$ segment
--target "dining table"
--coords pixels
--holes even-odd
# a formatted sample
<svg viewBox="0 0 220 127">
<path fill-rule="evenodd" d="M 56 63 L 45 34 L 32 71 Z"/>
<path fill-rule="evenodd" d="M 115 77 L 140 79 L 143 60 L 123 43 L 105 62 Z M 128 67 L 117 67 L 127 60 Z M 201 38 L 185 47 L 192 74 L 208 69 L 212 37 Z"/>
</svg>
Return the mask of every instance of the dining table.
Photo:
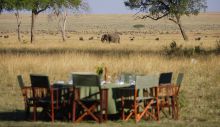
<svg viewBox="0 0 220 127">
<path fill-rule="evenodd" d="M 118 102 L 120 101 L 121 97 L 120 89 L 122 88 L 126 88 L 131 87 L 131 85 L 127 83 L 105 83 L 101 85 L 101 89 L 108 89 L 108 115 L 120 113 L 119 112 L 118 105 L 119 107 Z M 80 90 L 80 98 L 84 98 L 90 96 L 90 94 L 95 93 L 99 91 L 99 88 L 97 87 L 81 87 Z M 67 88 L 72 88 L 73 86 L 72 84 L 61 82 L 63 83 L 54 83 L 54 87 L 55 85 L 58 88 L 62 88 L 60 89 Z M 95 96 L 96 99 L 99 99 L 99 96 Z"/>
</svg>

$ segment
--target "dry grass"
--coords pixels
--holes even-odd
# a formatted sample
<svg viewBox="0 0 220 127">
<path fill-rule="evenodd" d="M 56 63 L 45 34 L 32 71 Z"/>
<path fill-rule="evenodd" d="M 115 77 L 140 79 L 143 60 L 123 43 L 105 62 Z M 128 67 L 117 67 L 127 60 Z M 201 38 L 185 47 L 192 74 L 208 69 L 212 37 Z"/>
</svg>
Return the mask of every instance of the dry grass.
<svg viewBox="0 0 220 127">
<path fill-rule="evenodd" d="M 49 75 L 51 81 L 62 80 L 67 81 L 71 72 L 76 71 L 95 71 L 96 66 L 103 64 L 107 66 L 109 70 L 109 74 L 113 77 L 123 72 L 129 72 L 139 74 L 156 74 L 169 71 L 174 72 L 174 82 L 178 72 L 183 72 L 185 76 L 181 92 L 185 97 L 183 102 L 184 106 L 181 110 L 181 114 L 180 121 L 170 121 L 166 119 L 162 120 L 162 124 L 150 122 L 150 126 L 200 126 L 204 124 L 204 126 L 210 125 L 215 126 L 219 124 L 220 116 L 220 92 L 220 59 L 219 55 L 212 54 L 205 56 L 201 55 L 189 57 L 168 57 L 160 54 L 164 47 L 169 45 L 172 40 L 176 41 L 178 45 L 183 45 L 183 47 L 188 48 L 200 45 L 207 50 L 216 48 L 216 40 L 219 40 L 220 26 L 219 14 L 203 14 L 197 18 L 184 19 L 188 34 L 191 38 L 189 42 L 184 42 L 179 34 L 176 33 L 176 27 L 164 20 L 158 23 L 150 21 L 145 22 L 134 20 L 127 15 L 112 15 L 108 16 L 100 15 L 87 15 L 76 18 L 70 17 L 70 21 L 74 21 L 69 28 L 68 36 L 70 36 L 66 43 L 61 42 L 60 35 L 52 35 L 46 32 L 42 33 L 39 30 L 37 43 L 32 44 L 26 43 L 19 44 L 16 40 L 16 34 L 9 31 L 14 31 L 15 26 L 15 22 L 11 20 L 13 16 L 3 15 L 0 16 L 0 29 L 3 35 L 8 34 L 10 38 L 0 38 L 0 82 L 2 87 L 0 93 L 0 121 L 3 120 L 2 114 L 5 112 L 15 112 L 19 110 L 23 110 L 23 102 L 20 90 L 17 84 L 16 76 L 23 73 L 26 84 L 30 84 L 29 77 L 29 73 L 45 73 Z M 116 27 L 118 31 L 123 33 L 122 37 L 121 44 L 102 44 L 99 39 L 89 40 L 87 39 L 92 36 L 97 37 L 101 31 L 115 30 Z M 19 122 L 18 124 L 10 120 L 11 116 L 8 116 L 0 126 L 14 126 L 15 123 L 18 126 L 29 126 L 33 123 L 25 122 Z M 115 122 L 109 122 L 99 126 L 134 126 L 134 122 L 125 123 L 119 121 Z M 131 26 L 138 23 L 147 25 L 145 27 L 153 28 L 160 31 L 142 30 L 134 30 Z M 49 29 L 45 24 L 46 20 L 45 16 L 43 15 L 38 25 L 40 30 Z M 24 20 L 24 32 L 25 32 L 29 22 L 27 16 Z M 55 126 L 65 125 L 66 126 L 72 126 L 72 123 L 61 123 L 57 122 Z M 51 126 L 47 123 L 34 123 L 35 126 Z M 28 34 L 23 33 L 23 40 L 28 40 Z M 203 37 L 201 41 L 195 41 L 194 38 L 199 36 Z M 94 124 L 84 123 L 79 126 L 90 126 Z M 84 37 L 85 41 L 78 41 L 80 35 Z M 130 41 L 129 36 L 135 36 L 135 41 Z M 145 126 L 145 123 L 140 123 L 136 126 Z M 154 40 L 157 36 L 161 39 L 158 41 Z M 5 24 L 10 24 L 10 27 L 4 27 Z M 14 117 L 16 121 L 16 112 Z M 125 32 L 131 31 L 130 34 Z M 122 20 L 114 20 L 119 18 Z M 208 18 L 210 22 L 206 22 Z M 50 30 L 54 33 L 54 29 Z M 78 32 L 70 32 L 75 30 Z M 126 24 L 123 23 L 128 20 Z"/>
</svg>

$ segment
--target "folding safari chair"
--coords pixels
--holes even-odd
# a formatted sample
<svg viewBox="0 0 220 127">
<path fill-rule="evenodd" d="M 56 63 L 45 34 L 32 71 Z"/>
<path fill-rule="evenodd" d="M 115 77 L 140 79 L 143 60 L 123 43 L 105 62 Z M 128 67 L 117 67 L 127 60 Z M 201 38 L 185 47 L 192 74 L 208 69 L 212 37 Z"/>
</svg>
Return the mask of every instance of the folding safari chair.
<svg viewBox="0 0 220 127">
<path fill-rule="evenodd" d="M 33 96 L 33 116 L 34 122 L 37 118 L 37 108 L 43 108 L 42 113 L 41 111 L 41 116 L 45 115 L 49 116 L 52 122 L 54 121 L 54 110 L 59 108 L 59 103 L 58 96 L 55 96 L 54 93 L 59 93 L 51 86 L 50 85 L 49 78 L 47 75 L 35 74 L 30 74 L 31 84 Z"/>
<path fill-rule="evenodd" d="M 157 114 L 153 113 L 152 107 L 150 106 L 157 102 L 155 97 L 150 95 L 146 96 L 143 95 L 143 92 L 147 90 L 152 89 L 156 90 L 155 88 L 157 87 L 158 83 L 158 76 L 149 75 L 147 76 L 136 76 L 136 84 L 132 87 L 126 88 L 122 88 L 122 90 L 128 90 L 125 95 L 124 97 L 122 93 L 121 101 L 122 99 L 122 118 L 124 121 L 128 121 L 133 115 L 136 122 L 139 122 L 145 115 L 145 117 L 148 116 L 152 117 L 155 120 L 157 120 Z M 134 102 L 130 104 L 126 103 L 128 102 L 130 101 Z M 126 112 L 126 108 L 129 108 L 128 112 Z M 131 94 L 129 98 L 128 94 Z M 142 92 L 142 96 L 141 94 Z"/>
<path fill-rule="evenodd" d="M 166 85 L 171 85 L 172 77 L 173 73 L 171 72 L 163 72 L 165 73 L 161 73 L 159 77 L 159 86 Z M 161 105 L 161 108 L 160 108 L 166 117 L 168 117 L 168 116 L 165 112 L 164 108 L 167 107 L 169 110 L 169 114 L 171 114 L 171 107 L 172 107 L 170 103 L 171 99 L 170 101 L 170 97 L 166 96 L 168 97 L 159 98 L 164 101 L 162 102 L 165 104 Z"/>
<path fill-rule="evenodd" d="M 159 85 L 157 89 L 158 89 L 157 93 L 159 105 L 159 109 L 162 110 L 163 114 L 167 117 L 168 117 L 164 110 L 165 107 L 168 107 L 169 109 L 169 114 L 171 114 L 171 108 L 172 110 L 172 118 L 177 119 L 178 119 L 179 106 L 178 101 L 178 96 L 181 83 L 183 79 L 183 73 L 179 73 L 177 79 L 176 83 L 172 84 L 174 83 L 168 83 L 165 85 Z"/>
<path fill-rule="evenodd" d="M 100 84 L 100 80 L 99 76 L 93 73 L 73 73 L 72 76 L 74 89 L 73 92 L 73 96 L 72 115 L 72 121 L 75 122 L 79 122 L 84 119 L 88 118 L 88 116 L 89 116 L 97 122 L 101 122 L 104 120 L 102 119 L 107 120 L 108 98 L 108 89 L 102 89 Z M 85 97 L 81 97 L 81 89 L 87 89 L 85 94 L 87 95 Z"/>
<path fill-rule="evenodd" d="M 164 114 L 163 108 L 166 107 L 171 107 L 172 109 L 172 117 L 175 118 L 175 114 L 174 114 L 176 109 L 175 106 L 174 99 L 176 98 L 176 94 L 177 90 L 178 89 L 176 85 L 170 84 L 172 85 L 166 85 L 158 86 L 156 92 L 157 104 L 156 108 L 159 110 L 157 110 L 158 112 L 158 119 L 161 117 L 159 117 L 161 109 L 162 110 Z M 170 99 L 171 103 L 168 101 L 164 101 L 163 97 L 164 99 L 165 97 L 169 97 L 171 100 Z"/>
</svg>

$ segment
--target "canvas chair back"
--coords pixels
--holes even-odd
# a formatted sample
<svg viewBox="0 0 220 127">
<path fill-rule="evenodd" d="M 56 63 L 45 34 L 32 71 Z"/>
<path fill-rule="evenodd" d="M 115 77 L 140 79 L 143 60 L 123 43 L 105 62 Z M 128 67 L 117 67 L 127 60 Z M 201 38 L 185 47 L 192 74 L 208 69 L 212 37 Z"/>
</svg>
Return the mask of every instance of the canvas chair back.
<svg viewBox="0 0 220 127">
<path fill-rule="evenodd" d="M 172 72 L 169 72 L 165 73 L 161 73 L 159 79 L 159 85 L 168 84 L 170 84 L 172 79 Z"/>
<path fill-rule="evenodd" d="M 177 88 L 176 95 L 180 94 L 179 93 L 180 87 L 182 83 L 184 75 L 183 73 L 179 73 L 176 81 Z"/>
<path fill-rule="evenodd" d="M 176 81 L 176 85 L 179 86 L 181 85 L 184 75 L 183 73 L 179 73 Z"/>
<path fill-rule="evenodd" d="M 100 82 L 100 78 L 97 74 L 93 73 L 82 73 L 78 72 L 80 73 L 72 73 L 72 75 L 73 85 L 77 87 L 101 87 Z"/>
<path fill-rule="evenodd" d="M 135 75 L 127 73 L 123 73 L 120 77 L 120 80 L 124 82 L 125 83 L 130 83 L 130 80 L 134 80 L 135 82 Z"/>
<path fill-rule="evenodd" d="M 32 87 L 47 88 L 51 87 L 50 86 L 50 84 L 49 77 L 46 75 L 34 74 L 30 74 L 31 83 Z"/>
<path fill-rule="evenodd" d="M 22 75 L 18 75 L 17 78 L 19 86 L 21 89 L 24 88 L 25 84 L 24 83 L 23 76 Z"/>
<path fill-rule="evenodd" d="M 158 86 L 159 80 L 158 81 L 159 77 L 155 75 L 147 75 L 145 76 L 136 76 L 136 83 L 135 87 L 139 89 L 150 88 Z"/>
</svg>

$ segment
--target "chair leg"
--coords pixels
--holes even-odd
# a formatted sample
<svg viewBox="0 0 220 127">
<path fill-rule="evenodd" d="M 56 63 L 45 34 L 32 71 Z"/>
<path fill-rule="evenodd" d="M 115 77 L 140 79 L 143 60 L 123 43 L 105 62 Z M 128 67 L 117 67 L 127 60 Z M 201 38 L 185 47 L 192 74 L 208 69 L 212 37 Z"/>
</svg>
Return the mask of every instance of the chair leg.
<svg viewBox="0 0 220 127">
<path fill-rule="evenodd" d="M 105 121 L 109 120 L 108 119 L 108 109 L 105 109 Z"/>
<path fill-rule="evenodd" d="M 156 106 L 157 104 L 156 108 L 156 112 L 157 120 L 159 121 L 160 120 L 159 116 L 160 112 L 160 108 L 159 103 L 160 103 L 158 98 L 157 97 Z"/>
<path fill-rule="evenodd" d="M 51 122 L 54 122 L 54 108 L 52 103 L 51 110 Z"/>
<path fill-rule="evenodd" d="M 36 121 L 37 113 L 37 107 L 35 105 L 33 108 L 33 120 Z"/>
<path fill-rule="evenodd" d="M 148 110 L 153 103 L 153 100 L 151 100 L 145 107 L 143 112 L 140 114 L 137 112 L 136 114 L 136 122 L 139 122 L 143 116 L 147 113 L 148 114 L 154 119 L 156 119 L 156 118 L 152 113 L 148 112 Z M 137 105 L 136 110 L 137 111 L 138 107 Z"/>
<path fill-rule="evenodd" d="M 107 111 L 107 107 L 103 107 L 101 102 L 100 108 L 101 112 L 100 110 L 100 120 L 101 124 L 103 121 L 107 121 L 108 120 Z"/>
<path fill-rule="evenodd" d="M 30 114 L 30 107 L 26 105 L 25 108 L 25 115 L 26 119 L 28 119 Z"/>
<path fill-rule="evenodd" d="M 175 102 L 176 112 L 175 116 L 176 114 L 176 120 L 180 119 L 179 118 L 179 107 L 178 98 L 176 96 Z"/>
<path fill-rule="evenodd" d="M 125 118 L 125 121 L 128 121 L 130 117 L 134 114 L 134 111 L 130 111 L 132 112 Z"/>
<path fill-rule="evenodd" d="M 74 100 L 72 108 L 72 122 L 75 122 L 76 118 L 76 102 Z"/>
<path fill-rule="evenodd" d="M 172 118 L 175 119 L 176 119 L 176 115 L 175 102 L 175 97 L 172 97 L 171 102 L 172 100 L 171 104 L 172 102 Z"/>
<path fill-rule="evenodd" d="M 124 120 L 125 120 L 125 116 L 124 107 L 124 97 L 122 95 L 121 100 L 121 109 L 122 107 L 121 111 L 122 109 L 121 114 L 121 119 Z"/>
<path fill-rule="evenodd" d="M 101 107 L 100 111 L 101 109 L 99 116 L 100 114 L 99 119 L 99 123 L 102 123 L 103 121 L 103 114 L 102 105 Z"/>
</svg>

